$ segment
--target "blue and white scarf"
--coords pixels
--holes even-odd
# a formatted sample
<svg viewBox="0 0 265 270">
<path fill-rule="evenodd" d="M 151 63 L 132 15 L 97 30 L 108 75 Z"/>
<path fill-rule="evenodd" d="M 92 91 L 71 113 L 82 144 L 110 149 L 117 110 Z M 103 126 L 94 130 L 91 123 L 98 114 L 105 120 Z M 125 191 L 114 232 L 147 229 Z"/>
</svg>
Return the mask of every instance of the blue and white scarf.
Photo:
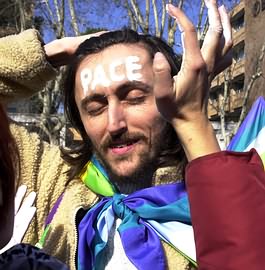
<svg viewBox="0 0 265 270">
<path fill-rule="evenodd" d="M 184 182 L 162 185 L 148 188 L 137 191 L 127 196 L 113 192 L 113 196 L 104 197 L 102 200 L 89 210 L 79 225 L 78 258 L 78 270 L 97 269 L 104 269 L 103 261 L 102 257 L 108 241 L 108 236 L 113 225 L 116 217 L 122 220 L 118 230 L 126 256 L 137 269 L 151 270 L 152 269 L 161 270 L 166 268 L 166 261 L 160 238 L 175 248 L 191 261 L 195 264 L 195 247 L 190 217 L 190 212 L 189 205 Z M 99 169 L 99 171 L 93 173 L 97 178 L 101 171 L 94 163 L 91 163 L 86 170 L 86 176 L 88 170 Z M 88 186 L 89 184 L 84 177 L 85 173 L 80 177 Z M 90 179 L 94 184 L 95 179 Z"/>
</svg>

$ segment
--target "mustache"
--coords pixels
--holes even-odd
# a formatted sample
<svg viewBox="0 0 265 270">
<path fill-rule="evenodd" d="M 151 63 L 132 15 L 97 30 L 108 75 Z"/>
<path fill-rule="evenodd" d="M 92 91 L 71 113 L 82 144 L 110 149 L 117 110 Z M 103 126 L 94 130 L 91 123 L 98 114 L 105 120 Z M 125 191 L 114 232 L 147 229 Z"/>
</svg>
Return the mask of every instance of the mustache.
<svg viewBox="0 0 265 270">
<path fill-rule="evenodd" d="M 144 135 L 141 133 L 137 132 L 133 132 L 129 133 L 130 132 L 126 132 L 121 134 L 110 136 L 112 135 L 107 135 L 105 139 L 103 141 L 101 145 L 102 150 L 106 150 L 110 147 L 118 143 L 124 143 L 140 141 L 140 140 L 144 142 L 148 143 L 148 138 Z"/>
</svg>

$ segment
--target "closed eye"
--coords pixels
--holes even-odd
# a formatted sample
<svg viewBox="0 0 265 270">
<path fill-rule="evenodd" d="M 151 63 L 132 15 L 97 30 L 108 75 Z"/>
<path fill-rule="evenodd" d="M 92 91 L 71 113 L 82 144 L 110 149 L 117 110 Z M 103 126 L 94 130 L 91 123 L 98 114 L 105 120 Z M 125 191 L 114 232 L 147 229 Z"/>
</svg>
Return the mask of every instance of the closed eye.
<svg viewBox="0 0 265 270">
<path fill-rule="evenodd" d="M 141 96 L 128 98 L 126 99 L 127 103 L 131 104 L 132 105 L 137 105 L 145 102 L 146 98 L 146 96 L 144 95 Z"/>
<path fill-rule="evenodd" d="M 103 112 L 106 107 L 108 102 L 106 96 L 97 94 L 94 94 L 94 95 L 84 98 L 81 103 L 82 110 L 87 114 L 91 116 L 95 116 L 101 114 L 99 113 Z"/>
<path fill-rule="evenodd" d="M 88 106 L 86 109 L 86 113 L 90 116 L 95 116 L 99 115 L 105 110 L 106 106 L 107 105 L 100 104 L 96 104 L 98 105 Z"/>
</svg>

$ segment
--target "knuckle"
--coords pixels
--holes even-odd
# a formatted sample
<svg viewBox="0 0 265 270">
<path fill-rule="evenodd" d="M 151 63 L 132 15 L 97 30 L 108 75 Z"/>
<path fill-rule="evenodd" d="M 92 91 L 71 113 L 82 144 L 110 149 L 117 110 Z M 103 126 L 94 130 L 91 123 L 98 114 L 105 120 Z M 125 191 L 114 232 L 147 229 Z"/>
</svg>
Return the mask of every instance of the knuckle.
<svg viewBox="0 0 265 270">
<path fill-rule="evenodd" d="M 202 59 L 198 59 L 198 60 L 193 62 L 193 69 L 197 71 L 205 70 L 207 69 L 207 65 L 205 61 L 201 58 Z"/>
</svg>

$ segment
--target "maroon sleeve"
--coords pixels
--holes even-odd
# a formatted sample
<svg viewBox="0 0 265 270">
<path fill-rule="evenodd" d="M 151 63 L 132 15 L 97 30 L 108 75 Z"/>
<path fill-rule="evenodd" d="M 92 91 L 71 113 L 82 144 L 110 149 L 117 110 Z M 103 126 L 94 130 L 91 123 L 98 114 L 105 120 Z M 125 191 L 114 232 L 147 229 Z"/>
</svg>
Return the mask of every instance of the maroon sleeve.
<svg viewBox="0 0 265 270">
<path fill-rule="evenodd" d="M 191 215 L 195 238 L 197 259 L 200 270 L 219 270 L 223 269 L 228 270 L 256 270 L 265 269 L 265 175 L 263 166 L 259 156 L 254 149 L 249 152 L 239 153 L 228 151 L 221 152 L 202 157 L 194 160 L 187 166 L 186 173 L 186 181 L 191 210 Z"/>
</svg>

